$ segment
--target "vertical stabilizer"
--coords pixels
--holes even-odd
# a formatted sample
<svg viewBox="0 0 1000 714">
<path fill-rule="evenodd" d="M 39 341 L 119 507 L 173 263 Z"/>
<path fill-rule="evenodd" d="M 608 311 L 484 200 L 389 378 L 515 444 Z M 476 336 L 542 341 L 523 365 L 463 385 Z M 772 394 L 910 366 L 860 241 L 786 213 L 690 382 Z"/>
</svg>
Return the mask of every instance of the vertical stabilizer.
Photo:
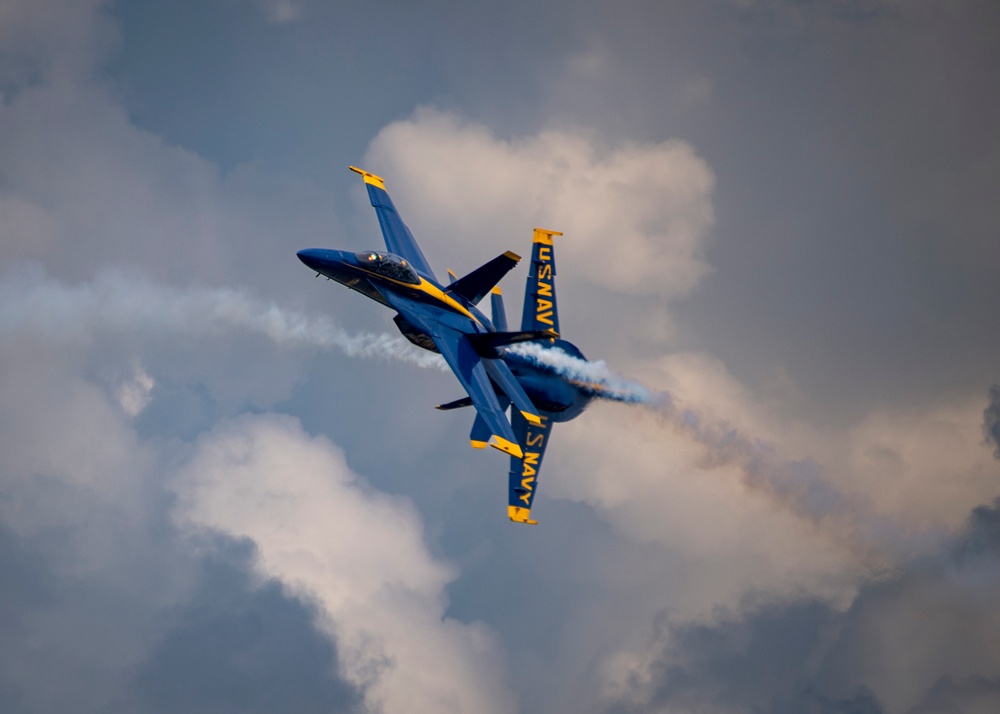
<svg viewBox="0 0 1000 714">
<path fill-rule="evenodd" d="M 538 424 L 529 423 L 520 413 L 514 411 L 511 416 L 512 427 L 523 450 L 522 458 L 511 458 L 509 477 L 508 517 L 516 523 L 537 524 L 531 517 L 531 509 L 538 485 L 538 477 L 551 429 L 551 422 L 547 416 L 542 416 Z"/>
<path fill-rule="evenodd" d="M 561 232 L 535 228 L 530 266 L 525 295 L 521 327 L 522 331 L 535 330 L 548 330 L 558 335 L 559 329 L 558 314 L 554 281 L 556 273 L 553 240 L 554 236 L 562 236 Z"/>
<path fill-rule="evenodd" d="M 501 290 L 498 286 L 493 286 L 491 293 L 492 322 L 497 331 L 508 331 L 507 320 Z"/>
</svg>

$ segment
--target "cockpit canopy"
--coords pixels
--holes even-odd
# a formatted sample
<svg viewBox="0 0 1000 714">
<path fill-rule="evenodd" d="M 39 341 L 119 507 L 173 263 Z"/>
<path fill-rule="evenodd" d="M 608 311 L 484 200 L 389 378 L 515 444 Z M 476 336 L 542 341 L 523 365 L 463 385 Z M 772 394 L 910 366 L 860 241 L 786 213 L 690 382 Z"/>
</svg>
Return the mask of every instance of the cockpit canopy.
<svg viewBox="0 0 1000 714">
<path fill-rule="evenodd" d="M 357 261 L 364 267 L 388 278 L 402 282 L 415 285 L 420 283 L 419 277 L 407 261 L 393 254 L 370 251 L 356 253 Z"/>
</svg>

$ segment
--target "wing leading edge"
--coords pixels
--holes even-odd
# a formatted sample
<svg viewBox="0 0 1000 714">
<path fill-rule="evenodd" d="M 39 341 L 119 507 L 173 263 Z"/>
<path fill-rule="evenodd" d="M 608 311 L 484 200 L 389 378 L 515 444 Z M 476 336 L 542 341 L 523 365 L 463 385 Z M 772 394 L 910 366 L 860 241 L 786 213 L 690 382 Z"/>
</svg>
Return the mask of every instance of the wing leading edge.
<svg viewBox="0 0 1000 714">
<path fill-rule="evenodd" d="M 375 209 L 388 251 L 408 260 L 417 271 L 436 281 L 433 271 L 412 234 L 401 218 L 385 188 L 384 180 L 380 177 L 351 165 L 349 168 L 363 177 L 371 204 Z"/>
</svg>

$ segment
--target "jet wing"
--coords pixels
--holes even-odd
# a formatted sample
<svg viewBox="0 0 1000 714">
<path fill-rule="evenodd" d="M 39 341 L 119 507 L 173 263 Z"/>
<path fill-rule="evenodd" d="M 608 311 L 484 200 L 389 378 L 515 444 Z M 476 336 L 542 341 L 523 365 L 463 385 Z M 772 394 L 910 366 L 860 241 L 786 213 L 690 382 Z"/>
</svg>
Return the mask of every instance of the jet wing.
<svg viewBox="0 0 1000 714">
<path fill-rule="evenodd" d="M 509 474 L 509 488 L 508 515 L 511 520 L 518 523 L 537 524 L 530 516 L 530 510 L 537 491 L 539 473 L 543 456 L 551 434 L 551 422 L 547 416 L 542 416 L 539 424 L 530 423 L 520 412 L 512 410 L 511 422 L 518 442 L 523 447 L 523 457 L 519 459 L 511 458 L 511 466 Z"/>
<path fill-rule="evenodd" d="M 489 433 L 483 441 L 473 440 L 473 446 L 480 448 L 490 445 L 520 459 L 522 452 L 512 428 L 494 390 L 490 377 L 495 365 L 490 365 L 489 371 L 483 357 L 479 355 L 465 333 L 475 329 L 471 320 L 456 314 L 443 311 L 435 311 L 391 290 L 380 289 L 381 293 L 392 308 L 396 309 L 407 321 L 429 335 L 470 398 Z M 532 413 L 529 418 L 539 418 Z"/>
<path fill-rule="evenodd" d="M 385 188 L 383 179 L 359 168 L 350 165 L 351 170 L 363 176 L 371 204 L 375 209 L 388 251 L 404 258 L 420 273 L 438 282 L 429 264 L 412 234 L 402 220 Z"/>
<path fill-rule="evenodd" d="M 473 446 L 480 448 L 490 445 L 512 456 L 515 460 L 521 458 L 522 452 L 510 423 L 497 398 L 483 359 L 475 351 L 465 335 L 455 330 L 438 325 L 431 335 L 437 347 L 468 394 L 477 411 L 478 420 L 485 428 L 478 432 L 474 430 Z"/>
</svg>

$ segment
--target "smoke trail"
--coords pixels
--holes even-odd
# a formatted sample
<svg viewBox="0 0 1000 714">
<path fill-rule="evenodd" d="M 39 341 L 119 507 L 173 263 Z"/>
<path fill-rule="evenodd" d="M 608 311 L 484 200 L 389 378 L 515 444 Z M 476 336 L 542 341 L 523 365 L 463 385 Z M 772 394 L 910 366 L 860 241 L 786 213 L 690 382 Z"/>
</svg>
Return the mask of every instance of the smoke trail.
<svg viewBox="0 0 1000 714">
<path fill-rule="evenodd" d="M 603 360 L 592 362 L 572 356 L 558 347 L 549 347 L 536 343 L 521 343 L 509 346 L 508 351 L 531 362 L 536 365 L 549 370 L 567 379 L 594 397 L 628 403 L 644 403 L 650 401 L 651 393 L 644 386 L 614 373 Z"/>
<path fill-rule="evenodd" d="M 513 345 L 509 350 L 580 385 L 593 385 L 593 396 L 641 405 L 654 413 L 667 427 L 701 445 L 704 449 L 699 465 L 706 471 L 732 465 L 739 470 L 743 483 L 750 489 L 763 494 L 806 521 L 830 530 L 857 549 L 879 560 L 875 547 L 890 547 L 897 551 L 911 551 L 916 545 L 911 536 L 908 541 L 888 519 L 878 516 L 868 506 L 850 499 L 829 481 L 820 465 L 810 460 L 790 460 L 782 458 L 774 445 L 743 433 L 724 420 L 708 419 L 693 407 L 682 405 L 667 391 L 654 391 L 614 373 L 603 361 L 591 362 L 575 357 L 562 350 L 533 343 Z M 1000 387 L 992 391 L 994 412 L 987 411 L 987 424 L 995 428 L 1000 421 Z"/>
<path fill-rule="evenodd" d="M 338 349 L 350 357 L 393 359 L 426 368 L 448 370 L 440 355 L 420 350 L 403 338 L 382 333 L 350 333 L 338 327 L 326 317 L 305 315 L 253 297 L 243 290 L 223 288 L 175 287 L 154 284 L 134 274 L 105 273 L 88 283 L 69 285 L 47 278 L 40 270 L 0 282 L 0 336 L 25 332 L 53 341 L 68 342 L 89 341 L 97 331 L 185 335 L 197 338 L 240 332 L 260 335 L 281 346 Z"/>
<path fill-rule="evenodd" d="M 775 445 L 742 432 L 724 420 L 712 420 L 701 415 L 693 408 L 681 405 L 667 392 L 655 392 L 643 403 L 672 429 L 705 447 L 699 466 L 707 470 L 727 466 L 737 467 L 745 487 L 764 495 L 802 519 L 815 525 L 850 547 L 871 565 L 881 566 L 887 551 L 899 556 L 908 556 L 921 551 L 928 541 L 936 541 L 942 534 L 931 532 L 921 534 L 905 533 L 887 517 L 876 513 L 870 505 L 847 496 L 827 477 L 821 465 L 810 459 L 792 460 L 781 457 Z"/>
</svg>

